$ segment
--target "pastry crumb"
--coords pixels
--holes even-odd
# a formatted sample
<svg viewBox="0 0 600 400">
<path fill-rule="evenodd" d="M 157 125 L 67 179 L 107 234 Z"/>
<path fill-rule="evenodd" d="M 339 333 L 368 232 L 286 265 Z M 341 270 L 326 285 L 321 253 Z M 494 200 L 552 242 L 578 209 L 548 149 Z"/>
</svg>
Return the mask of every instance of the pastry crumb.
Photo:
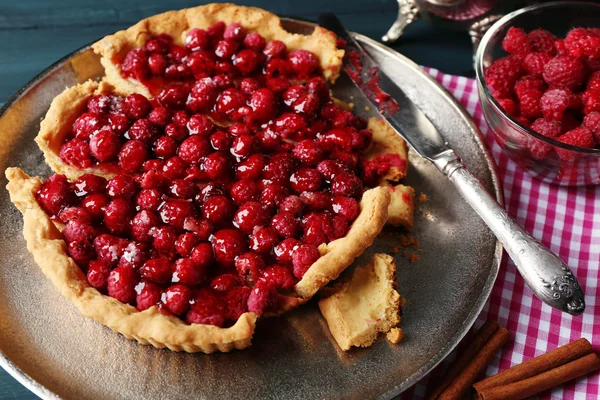
<svg viewBox="0 0 600 400">
<path fill-rule="evenodd" d="M 402 340 L 403 336 L 403 330 L 400 328 L 392 328 L 386 335 L 387 340 L 393 344 L 397 344 Z"/>
<path fill-rule="evenodd" d="M 411 253 L 409 257 L 409 261 L 410 263 L 414 263 L 419 260 L 420 256 L 416 253 Z"/>
<path fill-rule="evenodd" d="M 424 193 L 420 193 L 417 199 L 417 204 L 420 205 L 424 203 L 425 201 L 429 200 L 429 197 Z"/>
</svg>

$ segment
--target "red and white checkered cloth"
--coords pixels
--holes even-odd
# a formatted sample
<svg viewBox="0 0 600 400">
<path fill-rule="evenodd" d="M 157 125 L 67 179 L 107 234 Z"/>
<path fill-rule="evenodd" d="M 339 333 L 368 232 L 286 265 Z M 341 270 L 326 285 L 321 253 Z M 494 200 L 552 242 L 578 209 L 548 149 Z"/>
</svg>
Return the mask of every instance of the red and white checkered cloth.
<svg viewBox="0 0 600 400">
<path fill-rule="evenodd" d="M 491 375 L 585 336 L 590 341 L 596 350 L 600 350 L 600 186 L 571 188 L 548 185 L 533 178 L 509 159 L 496 142 L 483 117 L 475 80 L 441 73 L 433 68 L 426 70 L 454 95 L 472 116 L 484 135 L 490 148 L 502 181 L 507 211 L 519 224 L 563 259 L 570 266 L 583 288 L 585 295 L 586 309 L 583 315 L 574 317 L 551 308 L 535 297 L 522 279 L 511 260 L 504 254 L 497 279 L 489 299 L 476 324 L 480 326 L 487 319 L 495 320 L 508 329 L 513 338 L 494 359 L 487 370 L 487 376 Z M 600 399 L 600 375 L 596 373 L 558 387 L 541 395 L 542 399 Z M 422 398 L 427 390 L 427 377 L 406 393 L 408 397 Z"/>
</svg>

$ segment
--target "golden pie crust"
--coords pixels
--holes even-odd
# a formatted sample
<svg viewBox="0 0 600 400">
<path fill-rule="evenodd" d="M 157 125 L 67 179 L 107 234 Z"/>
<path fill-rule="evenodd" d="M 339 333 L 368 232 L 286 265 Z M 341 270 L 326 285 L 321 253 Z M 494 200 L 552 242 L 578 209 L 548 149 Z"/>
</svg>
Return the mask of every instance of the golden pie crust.
<svg viewBox="0 0 600 400">
<path fill-rule="evenodd" d="M 325 75 L 332 83 L 338 76 L 344 52 L 335 47 L 335 35 L 319 27 L 310 35 L 291 34 L 283 29 L 277 16 L 260 9 L 226 4 L 211 4 L 189 9 L 169 12 L 148 18 L 128 29 L 106 37 L 92 46 L 101 56 L 106 75 L 102 82 L 89 81 L 67 89 L 54 99 L 40 127 L 40 131 L 35 140 L 52 170 L 74 180 L 84 173 L 92 173 L 109 179 L 117 174 L 108 168 L 99 167 L 81 168 L 68 165 L 60 159 L 60 148 L 71 132 L 73 123 L 85 111 L 88 99 L 95 94 L 110 92 L 122 95 L 136 92 L 150 96 L 145 86 L 136 81 L 121 77 L 118 64 L 129 50 L 143 45 L 149 36 L 161 33 L 171 33 L 176 43 L 182 43 L 188 30 L 194 27 L 206 28 L 218 21 L 238 22 L 249 31 L 259 33 L 268 40 L 282 40 L 290 50 L 301 48 L 314 52 L 319 58 Z M 66 246 L 59 229 L 37 204 L 33 194 L 41 184 L 40 178 L 31 178 L 19 169 L 11 168 L 6 171 L 11 199 L 24 216 L 24 234 L 28 248 L 43 271 L 63 295 L 72 301 L 83 314 L 138 342 L 177 351 L 200 352 L 228 351 L 232 349 L 242 349 L 249 346 L 257 318 L 254 313 L 245 313 L 231 328 L 220 328 L 208 325 L 187 325 L 178 318 L 162 314 L 154 307 L 141 312 L 131 306 L 104 295 L 89 285 L 83 273 L 66 252 Z M 269 315 L 281 314 L 309 300 L 315 293 L 340 275 L 373 241 L 388 220 L 388 211 L 394 213 L 398 209 L 389 207 L 393 195 L 383 181 L 381 186 L 366 191 L 360 203 L 361 211 L 345 237 L 320 246 L 321 258 L 314 263 L 295 287 L 295 296 L 281 296 L 280 308 Z M 367 153 L 375 157 L 386 152 L 396 154 L 408 164 L 406 144 L 384 120 L 371 119 L 368 126 L 373 132 L 374 143 Z M 396 182 L 406 175 L 406 169 L 394 168 L 384 179 Z"/>
<path fill-rule="evenodd" d="M 175 11 L 171 11 L 146 18 L 129 28 L 103 38 L 92 46 L 93 50 L 102 57 L 101 62 L 105 69 L 106 76 L 105 80 L 121 90 L 149 95 L 148 88 L 136 80 L 122 77 L 120 73 L 120 65 L 128 51 L 143 46 L 150 37 L 163 33 L 171 35 L 176 44 L 183 44 L 188 31 L 193 28 L 200 28 L 205 29 L 217 22 L 222 21 L 228 24 L 236 21 L 249 32 L 256 32 L 263 36 L 267 41 L 280 40 L 291 50 L 304 49 L 312 52 L 319 58 L 325 78 L 332 82 L 338 77 L 342 62 L 344 51 L 336 47 L 336 35 L 325 29 L 317 26 L 310 35 L 295 34 L 287 31 L 281 26 L 280 18 L 276 15 L 258 8 L 227 4 L 213 3 L 207 5 Z"/>
</svg>

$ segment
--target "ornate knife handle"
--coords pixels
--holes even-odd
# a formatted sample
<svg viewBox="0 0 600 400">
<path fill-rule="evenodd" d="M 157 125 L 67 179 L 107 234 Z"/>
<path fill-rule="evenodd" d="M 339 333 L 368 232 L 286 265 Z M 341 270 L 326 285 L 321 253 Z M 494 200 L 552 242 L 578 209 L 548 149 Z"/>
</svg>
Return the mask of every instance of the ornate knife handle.
<svg viewBox="0 0 600 400">
<path fill-rule="evenodd" d="M 568 267 L 562 260 L 529 234 L 510 217 L 507 213 L 488 193 L 478 180 L 468 171 L 455 153 L 451 149 L 431 161 L 452 181 L 460 193 L 475 210 L 501 242 L 527 284 L 536 295 L 544 302 L 551 306 L 573 315 L 580 315 L 585 309 L 584 294 L 576 278 Z"/>
</svg>

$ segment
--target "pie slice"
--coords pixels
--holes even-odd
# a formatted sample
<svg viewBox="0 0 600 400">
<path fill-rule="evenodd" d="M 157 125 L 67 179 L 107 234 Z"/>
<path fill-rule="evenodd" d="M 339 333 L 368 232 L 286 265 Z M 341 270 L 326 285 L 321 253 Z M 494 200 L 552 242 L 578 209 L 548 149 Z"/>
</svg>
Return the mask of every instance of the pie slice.
<svg viewBox="0 0 600 400">
<path fill-rule="evenodd" d="M 368 347 L 374 342 L 380 333 L 390 333 L 390 341 L 397 342 L 401 339 L 401 331 L 396 327 L 400 322 L 399 310 L 404 301 L 395 289 L 396 285 L 395 279 L 396 267 L 392 257 L 384 254 L 375 254 L 371 263 L 356 269 L 350 281 L 337 287 L 334 294 L 319 301 L 319 309 L 326 320 L 332 335 L 342 350 L 346 351 L 353 347 Z"/>
<path fill-rule="evenodd" d="M 258 8 L 215 3 L 202 6 L 159 14 L 145 19 L 130 28 L 105 37 L 93 45 L 94 51 L 99 54 L 106 73 L 105 80 L 121 90 L 155 96 L 165 85 L 175 82 L 188 82 L 209 76 L 226 74 L 235 69 L 255 71 L 263 69 L 265 79 L 274 79 L 273 86 L 281 76 L 297 79 L 306 79 L 320 74 L 332 82 L 338 77 L 344 52 L 336 46 L 336 34 L 317 26 L 311 35 L 292 34 L 283 29 L 278 16 Z"/>
<path fill-rule="evenodd" d="M 388 219 L 388 211 L 403 212 L 409 208 L 388 208 L 394 193 L 386 186 L 406 175 L 406 144 L 387 134 L 387 124 L 355 116 L 335 104 L 325 81 L 336 78 L 344 51 L 335 48 L 335 36 L 320 28 L 308 36 L 283 33 L 276 16 L 253 8 L 215 4 L 152 17 L 127 30 L 101 40 L 94 48 L 102 54 L 107 74 L 103 82 L 87 82 L 68 89 L 54 99 L 35 139 L 55 174 L 43 182 L 16 169 L 7 169 L 11 198 L 25 217 L 25 236 L 36 261 L 64 295 L 73 300 L 82 312 L 130 338 L 175 350 L 212 352 L 249 346 L 256 317 L 281 314 L 301 304 L 334 279 L 370 245 Z M 162 326 L 164 318 L 173 323 L 174 333 L 154 334 L 149 327 Z M 164 72 L 147 75 L 160 60 Z M 203 341 L 187 332 L 202 331 Z M 172 75 L 173 69 L 185 73 Z"/>
</svg>

